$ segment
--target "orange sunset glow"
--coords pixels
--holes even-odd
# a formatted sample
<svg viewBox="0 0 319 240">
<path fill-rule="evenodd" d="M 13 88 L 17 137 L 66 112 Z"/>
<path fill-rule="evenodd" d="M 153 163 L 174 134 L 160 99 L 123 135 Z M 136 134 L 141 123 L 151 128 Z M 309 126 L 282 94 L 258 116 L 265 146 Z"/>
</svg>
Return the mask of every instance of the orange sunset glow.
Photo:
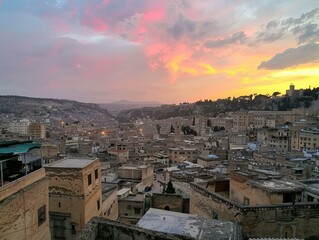
<svg viewBox="0 0 319 240">
<path fill-rule="evenodd" d="M 275 90 L 284 93 L 291 83 L 298 88 L 317 87 L 319 82 L 319 8 L 318 1 L 309 0 L 301 1 L 290 0 L 274 1 L 212 1 L 172 0 L 166 1 L 126 0 L 90 1 L 86 0 L 72 1 L 65 0 L 45 1 L 32 1 L 4 0 L 0 3 L 0 51 L 1 85 L 0 94 L 71 99 L 86 102 L 106 103 L 123 99 L 134 101 L 156 101 L 162 103 L 175 103 L 196 101 L 202 99 L 216 99 L 257 93 L 272 94 Z"/>
</svg>

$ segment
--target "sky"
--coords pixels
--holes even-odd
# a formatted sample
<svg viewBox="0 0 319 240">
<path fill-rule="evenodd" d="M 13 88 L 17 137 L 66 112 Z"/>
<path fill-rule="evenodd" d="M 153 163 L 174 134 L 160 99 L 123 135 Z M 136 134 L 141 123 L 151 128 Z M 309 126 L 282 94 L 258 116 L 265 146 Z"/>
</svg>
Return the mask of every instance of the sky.
<svg viewBox="0 0 319 240">
<path fill-rule="evenodd" d="M 107 103 L 124 99 L 132 101 L 154 101 L 165 103 L 195 102 L 199 100 L 224 98 L 252 94 L 271 94 L 276 91 L 284 93 L 291 83 L 297 88 L 319 87 L 319 0 L 151 0 L 0 0 L 0 95 L 17 95 L 33 97 L 44 97 L 75 100 L 84 102 Z"/>
</svg>

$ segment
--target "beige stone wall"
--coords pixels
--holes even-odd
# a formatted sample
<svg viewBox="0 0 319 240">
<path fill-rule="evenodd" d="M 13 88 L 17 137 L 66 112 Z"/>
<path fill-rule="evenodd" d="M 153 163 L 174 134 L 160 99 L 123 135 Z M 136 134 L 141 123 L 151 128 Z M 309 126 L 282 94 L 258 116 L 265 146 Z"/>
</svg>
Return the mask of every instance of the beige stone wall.
<svg viewBox="0 0 319 240">
<path fill-rule="evenodd" d="M 153 194 L 152 203 L 152 207 L 154 208 L 172 211 L 178 212 L 182 212 L 183 208 L 183 198 L 181 195 L 165 194 Z"/>
<path fill-rule="evenodd" d="M 190 214 L 197 214 L 201 216 L 216 217 L 221 220 L 236 222 L 241 225 L 243 234 L 248 237 L 253 238 L 284 238 L 284 227 L 292 227 L 294 235 L 290 238 L 303 238 L 318 235 L 319 233 L 319 204 L 307 204 L 297 203 L 293 206 L 290 204 L 283 204 L 280 206 L 272 206 L 252 207 L 239 205 L 222 197 L 216 197 L 216 194 L 210 193 L 202 188 L 192 186 L 190 209 Z"/>
<path fill-rule="evenodd" d="M 50 193 L 58 195 L 67 195 L 72 196 L 83 197 L 85 193 L 84 192 L 84 187 L 83 187 L 85 179 L 82 178 L 82 174 L 80 170 L 78 169 L 55 168 L 54 168 L 46 168 L 46 174 L 49 180 L 49 189 Z"/>
<path fill-rule="evenodd" d="M 0 194 L 1 198 L 0 205 L 0 239 L 15 240 L 22 240 L 26 239 L 30 240 L 51 239 L 49 224 L 49 214 L 48 183 L 47 179 L 43 178 L 25 186 L 18 184 L 22 181 L 16 183 L 16 185 L 12 188 L 16 190 L 18 186 L 20 186 L 20 190 L 6 198 L 2 198 L 3 194 Z M 38 218 L 38 210 L 45 205 L 45 221 L 39 225 Z M 24 178 L 28 178 L 28 174 L 27 176 Z M 25 180 L 24 182 L 29 182 Z"/>
<path fill-rule="evenodd" d="M 244 199 L 245 197 L 249 199 L 249 205 L 264 205 L 271 204 L 270 197 L 266 192 L 260 189 L 256 188 L 252 188 L 248 182 L 247 182 L 230 181 L 230 200 L 232 200 L 241 204 L 244 204 Z"/>
<path fill-rule="evenodd" d="M 144 200 L 142 201 L 135 201 L 125 200 L 126 199 L 119 201 L 119 221 L 129 224 L 135 224 L 141 219 L 144 214 Z M 140 212 L 135 212 L 136 210 L 134 209 L 140 209 Z"/>
<path fill-rule="evenodd" d="M 31 173 L 24 177 L 22 177 L 14 181 L 7 184 L 6 184 L 0 188 L 0 201 L 10 196 L 24 188 L 30 185 L 35 182 L 40 180 L 45 177 L 45 170 L 42 168 L 38 170 Z"/>
<path fill-rule="evenodd" d="M 118 208 L 117 190 L 116 188 L 111 194 L 104 202 L 103 200 L 102 207 L 101 216 L 112 220 L 117 220 L 118 218 L 119 206 Z"/>
<path fill-rule="evenodd" d="M 141 180 L 142 178 L 142 173 L 140 169 L 133 169 L 123 168 L 119 168 L 118 171 L 118 177 L 121 178 L 128 179 L 132 179 Z"/>
</svg>

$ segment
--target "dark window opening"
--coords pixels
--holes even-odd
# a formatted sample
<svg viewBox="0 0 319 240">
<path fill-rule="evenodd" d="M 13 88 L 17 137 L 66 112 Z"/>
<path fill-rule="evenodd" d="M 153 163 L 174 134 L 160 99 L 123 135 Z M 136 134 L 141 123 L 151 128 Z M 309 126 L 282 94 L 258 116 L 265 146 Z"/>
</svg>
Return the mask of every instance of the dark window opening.
<svg viewBox="0 0 319 240">
<path fill-rule="evenodd" d="M 95 169 L 95 179 L 98 179 L 98 169 Z"/>
<path fill-rule="evenodd" d="M 42 207 L 38 209 L 38 226 L 39 226 L 46 221 L 46 205 L 42 206 Z"/>
<path fill-rule="evenodd" d="M 88 176 L 88 185 L 90 186 L 92 183 L 92 177 L 90 173 Z"/>
<path fill-rule="evenodd" d="M 164 211 L 165 210 L 169 211 L 170 209 L 170 207 L 168 205 L 164 207 Z"/>
<path fill-rule="evenodd" d="M 100 200 L 98 200 L 97 203 L 97 209 L 100 210 Z"/>
<path fill-rule="evenodd" d="M 71 234 L 74 235 L 76 234 L 76 231 L 75 226 L 76 225 L 72 224 L 71 229 Z"/>
<path fill-rule="evenodd" d="M 283 194 L 283 203 L 289 203 L 294 201 L 295 199 L 295 195 L 291 193 L 285 193 L 287 194 Z"/>
<path fill-rule="evenodd" d="M 134 208 L 134 214 L 140 214 L 141 212 L 141 208 Z"/>
<path fill-rule="evenodd" d="M 244 198 L 244 205 L 249 205 L 250 203 L 250 202 L 249 198 L 245 197 Z"/>
</svg>

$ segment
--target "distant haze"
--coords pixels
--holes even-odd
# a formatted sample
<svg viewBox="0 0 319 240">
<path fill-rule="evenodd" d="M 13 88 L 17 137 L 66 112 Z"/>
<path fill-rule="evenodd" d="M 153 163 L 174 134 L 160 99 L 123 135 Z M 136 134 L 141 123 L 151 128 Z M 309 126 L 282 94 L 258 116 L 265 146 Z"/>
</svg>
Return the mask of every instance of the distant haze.
<svg viewBox="0 0 319 240">
<path fill-rule="evenodd" d="M 133 102 L 126 100 L 118 100 L 120 101 L 115 101 L 111 103 L 102 103 L 98 104 L 103 108 L 106 109 L 111 113 L 115 115 L 117 115 L 120 111 L 124 110 L 128 110 L 137 108 L 148 107 L 156 107 L 162 105 L 161 103 L 157 102 Z"/>
</svg>

